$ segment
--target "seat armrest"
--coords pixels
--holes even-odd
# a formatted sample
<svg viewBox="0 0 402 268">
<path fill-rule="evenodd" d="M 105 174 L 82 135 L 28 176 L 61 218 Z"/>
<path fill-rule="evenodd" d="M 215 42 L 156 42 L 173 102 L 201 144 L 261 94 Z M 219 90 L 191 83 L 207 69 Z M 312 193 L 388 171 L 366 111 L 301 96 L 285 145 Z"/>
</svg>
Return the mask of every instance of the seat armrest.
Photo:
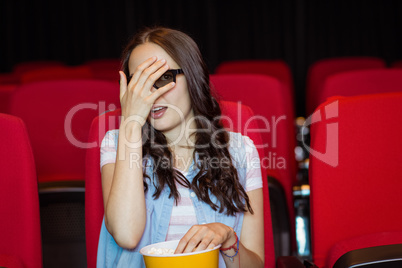
<svg viewBox="0 0 402 268">
<path fill-rule="evenodd" d="M 305 267 L 301 261 L 296 257 L 292 256 L 282 256 L 277 258 L 276 268 L 305 268 Z"/>
<path fill-rule="evenodd" d="M 312 262 L 307 260 L 304 260 L 304 266 L 307 268 L 317 268 L 319 267 Z"/>
<path fill-rule="evenodd" d="M 275 178 L 271 176 L 268 176 L 268 185 L 270 204 L 273 234 L 275 253 L 275 257 L 283 256 L 287 256 L 291 255 L 292 248 L 290 220 L 289 219 L 289 213 L 285 193 L 283 188 L 280 182 Z"/>
<path fill-rule="evenodd" d="M 356 267 L 354 266 L 365 267 L 401 267 L 402 263 L 402 244 L 394 244 L 392 245 L 387 245 L 358 249 L 350 251 L 341 256 L 334 264 L 333 268 Z"/>
</svg>

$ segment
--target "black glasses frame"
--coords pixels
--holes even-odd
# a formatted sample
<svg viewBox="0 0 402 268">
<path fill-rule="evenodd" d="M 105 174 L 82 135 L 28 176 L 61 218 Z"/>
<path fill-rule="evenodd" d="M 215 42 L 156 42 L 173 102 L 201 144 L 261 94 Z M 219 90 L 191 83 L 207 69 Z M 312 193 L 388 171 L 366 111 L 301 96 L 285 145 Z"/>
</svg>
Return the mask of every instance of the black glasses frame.
<svg viewBox="0 0 402 268">
<path fill-rule="evenodd" d="M 179 74 L 184 74 L 183 70 L 181 69 L 169 69 L 171 70 L 167 70 L 164 74 L 162 74 L 161 78 L 165 73 L 170 72 L 171 72 L 173 76 L 173 82 L 176 82 L 176 75 Z M 161 88 L 156 85 L 156 81 L 153 86 L 154 87 L 157 89 Z M 158 81 L 160 79 L 159 77 Z"/>
</svg>

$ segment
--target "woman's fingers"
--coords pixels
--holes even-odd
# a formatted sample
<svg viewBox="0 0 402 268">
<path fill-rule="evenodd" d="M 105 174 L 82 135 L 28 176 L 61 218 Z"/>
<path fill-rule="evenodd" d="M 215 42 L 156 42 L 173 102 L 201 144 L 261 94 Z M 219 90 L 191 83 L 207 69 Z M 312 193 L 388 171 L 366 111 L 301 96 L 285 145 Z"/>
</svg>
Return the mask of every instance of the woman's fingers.
<svg viewBox="0 0 402 268">
<path fill-rule="evenodd" d="M 216 246 L 212 246 L 211 244 L 214 239 L 214 233 L 210 232 L 208 232 L 203 236 L 201 240 L 198 244 L 197 247 L 192 250 L 193 251 L 200 251 L 215 247 Z"/>
<path fill-rule="evenodd" d="M 178 254 L 183 253 L 190 239 L 196 234 L 197 230 L 198 229 L 194 228 L 196 226 L 193 226 L 182 238 L 179 242 L 178 246 L 176 247 L 175 254 Z"/>
<path fill-rule="evenodd" d="M 120 102 L 121 102 L 123 97 L 127 90 L 127 79 L 125 74 L 123 73 L 125 72 L 119 71 L 120 79 Z"/>
<path fill-rule="evenodd" d="M 138 89 L 139 90 L 145 89 L 150 90 L 152 87 L 154 83 L 162 74 L 168 70 L 168 67 L 166 63 L 166 60 L 162 59 L 152 64 L 148 67 L 142 70 L 141 74 L 137 80 L 132 79 L 135 81 L 135 88 L 134 90 Z"/>
<path fill-rule="evenodd" d="M 152 73 L 147 77 L 144 76 L 144 81 L 143 88 L 146 89 L 152 89 L 155 83 L 165 72 L 169 70 L 169 66 L 166 64 L 164 64 L 158 69 L 154 71 L 153 68 L 151 70 L 152 65 L 149 69 L 150 69 L 149 73 Z M 141 80 L 142 76 L 140 79 Z M 144 72 L 145 74 L 145 71 Z"/>
<path fill-rule="evenodd" d="M 175 84 L 176 83 L 172 82 L 160 88 L 159 89 L 154 91 L 148 98 L 149 99 L 149 103 L 155 103 L 157 99 L 167 92 L 174 88 Z"/>
<path fill-rule="evenodd" d="M 136 69 L 134 73 L 132 74 L 131 79 L 129 83 L 130 84 L 134 83 L 134 85 L 139 78 L 144 70 L 150 66 L 155 62 L 156 62 L 157 58 L 158 57 L 154 56 L 148 59 L 144 62 L 139 65 Z"/>
<path fill-rule="evenodd" d="M 138 66 L 130 81 L 127 86 L 127 76 L 122 72 L 120 72 L 120 99 L 122 106 L 122 110 L 126 116 L 134 115 L 138 115 L 146 119 L 148 116 L 153 104 L 155 103 L 157 99 L 170 90 L 176 85 L 172 82 L 157 90 L 152 90 L 154 82 L 158 79 L 167 71 L 169 67 L 166 62 L 166 60 L 160 60 L 156 61 L 156 57 L 152 57 L 147 60 Z"/>
<path fill-rule="evenodd" d="M 207 226 L 203 225 L 196 225 L 191 228 L 183 237 L 180 241 L 176 249 L 175 254 L 182 253 L 189 253 L 195 251 L 200 251 L 211 248 L 215 247 L 217 244 L 221 243 L 222 237 L 217 231 L 212 229 Z"/>
<path fill-rule="evenodd" d="M 211 224 L 197 225 L 193 225 L 190 229 L 183 237 L 180 241 L 176 249 L 175 254 L 186 253 L 204 250 L 216 247 L 217 245 L 222 244 L 230 238 L 229 232 L 232 232 L 232 228 L 220 223 L 209 223 Z"/>
</svg>

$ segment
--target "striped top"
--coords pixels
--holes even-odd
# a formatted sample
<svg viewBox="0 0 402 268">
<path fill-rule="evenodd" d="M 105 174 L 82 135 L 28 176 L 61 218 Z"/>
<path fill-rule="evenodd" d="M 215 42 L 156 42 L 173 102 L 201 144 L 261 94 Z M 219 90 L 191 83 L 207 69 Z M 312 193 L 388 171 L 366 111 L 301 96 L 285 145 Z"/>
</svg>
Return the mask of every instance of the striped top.
<svg viewBox="0 0 402 268">
<path fill-rule="evenodd" d="M 180 195 L 180 199 L 178 201 L 177 206 L 176 203 L 173 207 L 168 230 L 166 241 L 174 240 L 178 240 L 182 238 L 185 233 L 194 225 L 198 224 L 194 207 L 192 201 L 190 197 L 190 192 L 188 188 L 183 186 L 177 182 L 176 184 L 177 188 Z M 184 173 L 182 174 L 185 176 L 188 174 Z"/>
</svg>

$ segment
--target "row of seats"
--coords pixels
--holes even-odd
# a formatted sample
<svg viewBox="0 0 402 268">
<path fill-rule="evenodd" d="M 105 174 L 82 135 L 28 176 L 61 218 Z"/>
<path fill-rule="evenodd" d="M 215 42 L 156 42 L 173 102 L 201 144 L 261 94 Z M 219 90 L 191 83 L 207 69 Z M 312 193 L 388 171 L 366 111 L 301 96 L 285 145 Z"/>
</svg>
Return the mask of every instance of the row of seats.
<svg viewBox="0 0 402 268">
<path fill-rule="evenodd" d="M 116 59 L 101 59 L 99 60 L 92 60 L 78 66 L 68 66 L 61 62 L 57 61 L 44 61 L 26 62 L 18 64 L 14 67 L 12 72 L 0 74 L 0 112 L 7 113 L 9 110 L 9 100 L 12 93 L 18 86 L 23 84 L 53 80 L 82 79 L 93 79 L 110 81 L 116 83 L 119 79 L 120 60 Z"/>
<path fill-rule="evenodd" d="M 85 149 L 91 145 L 87 143 L 89 129 L 93 119 L 100 114 L 119 107 L 119 83 L 102 80 L 53 80 L 19 85 L 13 92 L 10 99 L 9 113 L 23 120 L 29 136 L 35 161 L 36 174 L 35 179 L 39 188 L 40 214 L 42 235 L 43 261 L 45 267 L 85 267 L 86 260 L 85 243 Z"/>
<path fill-rule="evenodd" d="M 402 92 L 394 93 L 335 98 L 321 105 L 315 112 L 311 121 L 312 132 L 311 139 L 311 207 L 312 219 L 311 224 L 313 248 L 313 261 L 319 267 L 333 267 L 344 254 L 362 248 L 402 243 L 402 230 L 399 225 L 400 220 L 393 215 L 401 205 L 393 206 L 399 197 L 400 176 L 399 165 L 402 158 L 395 148 L 402 149 L 402 140 L 397 137 L 402 125 L 397 123 L 402 111 Z M 97 243 L 103 214 L 103 207 L 99 166 L 99 145 L 106 130 L 118 128 L 120 111 L 116 110 L 105 114 L 95 119 L 92 124 L 89 141 L 98 144 L 87 151 L 86 196 L 86 226 L 88 267 L 95 267 Z M 256 114 L 247 106 L 235 102 L 221 101 L 223 115 L 231 118 L 231 123 L 226 125 L 228 129 L 249 135 L 258 148 L 264 142 L 260 131 L 249 132 L 249 130 L 262 130 L 254 120 Z M 275 219 L 271 218 L 270 199 L 267 190 L 267 183 L 264 181 L 265 231 L 266 267 L 276 267 L 275 244 L 272 230 Z M 279 257 L 278 267 L 295 267 L 295 261 L 290 257 Z M 264 150 L 259 149 L 261 161 L 266 157 Z M 269 172 L 266 166 L 262 165 L 263 176 Z M 387 155 L 378 160 L 378 153 L 383 153 Z M 361 224 L 361 219 L 368 219 L 370 223 Z M 381 190 L 376 182 L 381 178 Z M 362 131 L 355 131 L 356 127 Z M 375 131 L 369 130 L 375 127 Z M 373 165 L 377 165 L 373 170 Z"/>
<path fill-rule="evenodd" d="M 84 170 L 85 148 L 91 145 L 87 141 L 87 135 L 91 120 L 97 115 L 119 107 L 119 101 L 118 96 L 119 88 L 118 84 L 109 81 L 91 80 L 59 80 L 22 84 L 13 92 L 10 102 L 10 113 L 24 119 L 31 137 L 36 163 L 38 179 L 41 189 L 58 186 L 69 186 L 73 181 L 75 186 L 80 186 L 84 180 Z M 283 247 L 277 247 L 277 255 L 286 255 L 290 253 L 290 241 L 294 241 L 294 215 L 292 191 L 292 187 L 296 179 L 296 164 L 293 151 L 295 143 L 293 120 L 294 116 L 287 98 L 283 96 L 281 84 L 275 79 L 264 75 L 217 75 L 211 75 L 211 85 L 216 92 L 218 100 L 238 101 L 253 108 L 256 116 L 252 118 L 251 122 L 247 122 L 246 129 L 249 134 L 255 130 L 249 124 L 257 124 L 259 128 L 264 141 L 259 148 L 266 156 L 263 163 L 270 177 L 272 208 L 278 221 L 275 225 L 277 242 L 283 244 Z M 244 88 L 252 88 L 253 94 L 243 95 Z"/>
<path fill-rule="evenodd" d="M 0 112 L 7 112 L 7 104 L 8 97 L 18 84 L 39 81 L 61 79 L 97 79 L 115 81 L 119 79 L 117 71 L 120 67 L 120 60 L 116 59 L 101 59 L 99 60 L 92 60 L 78 66 L 67 66 L 61 62 L 57 61 L 48 61 L 26 62 L 15 65 L 12 72 L 0 74 Z M 309 69 L 307 76 L 306 89 L 306 114 L 310 115 L 319 104 L 323 101 L 323 97 L 328 96 L 322 91 L 327 79 L 334 75 L 345 72 L 370 69 L 382 69 L 386 68 L 386 64 L 383 59 L 374 57 L 344 57 L 342 58 L 332 58 L 320 60 L 312 64 Z M 291 104 L 291 109 L 294 110 L 295 104 L 294 84 L 292 73 L 288 65 L 283 60 L 239 60 L 237 61 L 228 61 L 220 63 L 215 70 L 214 74 L 241 73 L 249 73 L 267 75 L 278 79 Z M 402 61 L 395 61 L 390 67 L 397 68 L 401 68 Z"/>
<path fill-rule="evenodd" d="M 114 82 L 94 80 L 77 80 L 73 81 L 51 81 L 22 84 L 12 93 L 10 113 L 25 119 L 33 144 L 39 182 L 42 187 L 48 186 L 55 182 L 77 181 L 84 182 L 84 162 L 87 137 L 90 122 L 96 115 L 119 107 L 118 93 L 118 85 Z M 294 153 L 295 136 L 293 123 L 294 119 L 293 105 L 291 103 L 291 90 L 283 85 L 285 84 L 274 77 L 261 74 L 222 74 L 218 72 L 211 76 L 211 83 L 217 94 L 217 99 L 232 101 L 240 101 L 253 109 L 255 114 L 251 121 L 257 123 L 263 143 L 261 148 L 264 154 L 263 163 L 269 178 L 270 203 L 273 216 L 273 222 L 276 256 L 287 255 L 295 250 L 295 225 L 293 187 L 297 182 L 296 177 L 297 169 Z M 376 86 L 373 90 L 366 93 L 373 93 L 387 90 L 393 86 L 393 90 L 400 91 L 400 76 L 394 75 L 392 79 L 388 78 L 381 80 L 382 76 L 378 74 L 378 80 L 373 80 L 377 76 L 369 75 L 362 75 L 357 85 Z M 365 92 L 367 86 L 361 87 L 356 87 L 356 78 L 352 77 L 344 81 L 351 81 L 352 88 L 341 94 L 354 95 Z M 397 70 L 389 70 L 384 68 L 379 71 L 375 70 L 367 70 L 386 74 Z M 338 95 L 337 88 L 346 89 L 346 83 L 334 88 L 334 95 Z M 247 126 L 250 122 L 246 122 L 247 135 L 254 129 Z M 383 85 L 381 81 L 393 81 Z M 372 78 L 368 82 L 362 83 L 368 78 Z M 49 136 L 54 140 L 49 144 Z M 245 89 L 250 94 L 244 94 Z M 248 65 L 248 71 L 252 68 Z M 359 90 L 353 93 L 353 89 Z"/>
<path fill-rule="evenodd" d="M 2 151 L 1 159 L 10 157 L 9 153 L 15 144 L 25 145 L 26 149 L 13 159 L 14 165 L 4 165 L 5 174 L 2 178 L 0 190 L 9 191 L 13 189 L 6 197 L 4 204 L 6 211 L 1 207 L 0 213 L 8 218 L 6 228 L 0 228 L 4 231 L 14 230 L 13 225 L 22 217 L 26 218 L 24 222 L 35 227 L 39 227 L 39 217 L 37 183 L 34 162 L 34 158 L 25 124 L 20 118 L 12 115 L 1 114 L 0 119 L 1 127 L 7 130 L 4 134 L 3 140 L 7 140 L 10 150 Z M 116 109 L 94 118 L 89 132 L 88 145 L 85 149 L 86 155 L 85 175 L 86 237 L 88 267 L 95 267 L 97 245 L 103 213 L 103 205 L 99 164 L 100 157 L 99 145 L 105 133 L 110 129 L 118 128 L 120 113 L 120 109 Z M 40 229 L 29 228 L 24 236 L 6 236 L 2 243 L 8 246 L 7 250 L 0 248 L 0 265 L 10 265 L 10 262 L 15 260 L 21 262 L 23 267 L 42 267 L 42 257 L 40 238 Z M 228 130 L 245 133 L 247 125 L 254 130 L 258 129 L 257 122 L 250 120 L 254 116 L 250 107 L 233 102 L 221 101 L 220 103 L 224 117 L 223 121 Z M 264 180 L 264 204 L 267 209 L 264 210 L 267 267 L 273 267 L 275 258 L 272 234 L 271 218 L 267 182 Z M 21 201 L 35 208 L 23 208 L 19 211 L 9 212 L 16 207 L 8 208 L 9 204 L 19 204 Z M 19 251 L 18 244 L 33 236 L 34 243 L 28 244 L 23 252 Z M 258 132 L 248 134 L 257 145 L 263 144 Z M 18 158 L 28 158 L 29 169 Z M 21 196 L 28 190 L 31 195 L 26 195 L 24 199 L 20 200 Z M 26 174 L 16 174 L 11 171 L 17 169 Z M 268 171 L 264 167 L 262 173 L 265 178 Z M 264 155 L 263 149 L 259 149 L 259 154 Z M 14 136 L 13 132 L 22 133 L 21 135 Z M 14 185 L 8 185 L 11 179 Z M 27 179 L 30 183 L 22 183 Z M 34 252 L 36 258 L 32 259 Z M 25 190 L 25 186 L 30 187 Z M 13 216 L 18 213 L 18 217 Z M 20 136 L 24 137 L 23 141 Z"/>
<path fill-rule="evenodd" d="M 387 65 L 383 59 L 375 57 L 340 57 L 334 58 L 323 59 L 315 62 L 309 67 L 306 82 L 306 115 L 309 115 L 332 93 L 323 91 L 326 83 L 332 83 L 327 81 L 330 77 L 347 72 L 372 69 L 386 69 Z M 278 79 L 281 83 L 287 96 L 294 107 L 294 84 L 291 71 L 288 65 L 283 60 L 239 60 L 235 61 L 227 61 L 219 64 L 215 70 L 216 74 L 237 73 L 243 73 L 264 74 Z M 393 62 L 389 67 L 397 69 L 402 68 L 402 60 Z M 373 73 L 369 73 L 367 76 L 373 75 L 378 77 L 383 75 L 380 70 L 378 74 L 373 70 Z M 389 75 L 389 77 L 399 76 L 398 70 L 394 75 Z M 337 80 L 337 78 L 332 79 Z"/>
<path fill-rule="evenodd" d="M 311 225 L 313 250 L 312 261 L 319 267 L 341 267 L 341 261 L 345 262 L 345 254 L 375 247 L 375 255 L 371 251 L 359 256 L 359 261 L 364 262 L 366 258 L 371 262 L 374 257 L 384 262 L 380 247 L 402 244 L 402 230 L 400 226 L 402 219 L 399 212 L 402 208 L 400 200 L 401 176 L 400 168 L 402 143 L 399 134 L 402 129 L 399 119 L 402 112 L 402 92 L 398 92 L 334 98 L 320 105 L 314 113 L 311 122 L 310 182 L 311 188 Z M 5 144 L 1 152 L 1 195 L 4 202 L 0 202 L 0 213 L 7 220 L 1 221 L 0 266 L 15 267 L 42 267 L 37 186 L 34 159 L 28 134 L 23 121 L 18 117 L 0 114 L 0 123 L 2 128 L 1 137 Z M 117 109 L 95 117 L 91 125 L 88 142 L 93 145 L 86 149 L 86 238 L 88 267 L 95 267 L 96 251 L 103 211 L 103 206 L 99 165 L 99 144 L 106 131 L 118 127 L 121 110 Z M 252 120 L 255 115 L 250 107 L 234 102 L 220 101 L 224 116 L 232 120 L 225 125 L 228 129 L 249 135 L 257 146 L 264 143 L 258 131 L 248 133 L 248 123 L 253 130 L 259 129 L 258 124 Z M 266 180 L 264 186 L 266 267 L 303 267 L 302 263 L 289 256 L 281 257 L 276 262 L 272 231 L 270 203 Z M 263 150 L 259 150 L 261 161 L 266 156 Z M 262 165 L 263 177 L 268 173 L 267 168 Z M 386 250 L 385 259 L 390 257 L 389 251 Z"/>
<path fill-rule="evenodd" d="M 74 78 L 83 78 L 90 79 L 92 78 L 104 80 L 111 80 L 118 81 L 119 76 L 115 71 L 120 69 L 121 64 L 119 59 L 99 59 L 97 60 L 91 60 L 77 66 L 69 66 L 62 62 L 49 60 L 26 62 L 19 63 L 14 66 L 11 72 L 0 74 L 0 84 L 15 84 L 26 83 L 43 80 Z"/>
<path fill-rule="evenodd" d="M 227 87 L 226 91 L 222 93 L 223 98 L 234 101 L 241 101 L 253 108 L 254 112 L 269 120 L 259 121 L 261 129 L 266 129 L 266 121 L 271 122 L 270 126 L 279 126 L 275 129 L 262 133 L 263 141 L 271 146 L 265 148 L 266 156 L 276 155 L 277 164 L 284 158 L 286 165 L 285 169 L 275 165 L 270 169 L 272 177 L 270 178 L 271 202 L 273 217 L 273 226 L 277 229 L 274 236 L 276 246 L 281 243 L 282 247 L 276 247 L 278 256 L 285 255 L 296 250 L 301 245 L 295 245 L 295 241 L 299 242 L 299 235 L 294 231 L 299 229 L 296 225 L 297 219 L 296 214 L 308 214 L 308 207 L 306 212 L 298 212 L 304 209 L 300 203 L 305 201 L 295 200 L 295 189 L 301 183 L 309 183 L 299 179 L 301 171 L 298 167 L 295 158 L 295 144 L 308 145 L 308 141 L 297 140 L 294 125 L 295 121 L 293 81 L 289 67 L 282 61 L 256 60 L 242 60 L 221 63 L 215 71 L 215 75 L 221 80 L 226 79 L 221 84 Z M 402 68 L 387 68 L 384 59 L 372 57 L 349 57 L 326 59 L 315 62 L 309 69 L 306 88 L 306 99 L 307 115 L 312 114 L 315 109 L 327 99 L 338 95 L 345 96 L 352 96 L 364 94 L 387 92 L 402 92 Z M 278 192 L 282 189 L 284 193 L 287 210 L 287 214 L 289 225 L 288 232 L 279 230 L 277 226 L 283 226 L 286 221 L 282 208 L 282 213 L 275 213 L 284 201 Z M 257 77 L 253 77 L 251 83 L 242 80 L 247 75 L 262 75 L 275 81 L 259 81 Z M 272 146 L 274 136 L 280 137 L 276 146 Z M 276 179 L 282 188 L 278 188 L 274 187 Z M 309 238 L 305 231 L 305 239 Z M 215 77 L 211 76 L 212 84 Z M 399 67 L 395 63 L 392 67 Z M 227 79 L 222 75 L 228 75 Z"/>
</svg>

